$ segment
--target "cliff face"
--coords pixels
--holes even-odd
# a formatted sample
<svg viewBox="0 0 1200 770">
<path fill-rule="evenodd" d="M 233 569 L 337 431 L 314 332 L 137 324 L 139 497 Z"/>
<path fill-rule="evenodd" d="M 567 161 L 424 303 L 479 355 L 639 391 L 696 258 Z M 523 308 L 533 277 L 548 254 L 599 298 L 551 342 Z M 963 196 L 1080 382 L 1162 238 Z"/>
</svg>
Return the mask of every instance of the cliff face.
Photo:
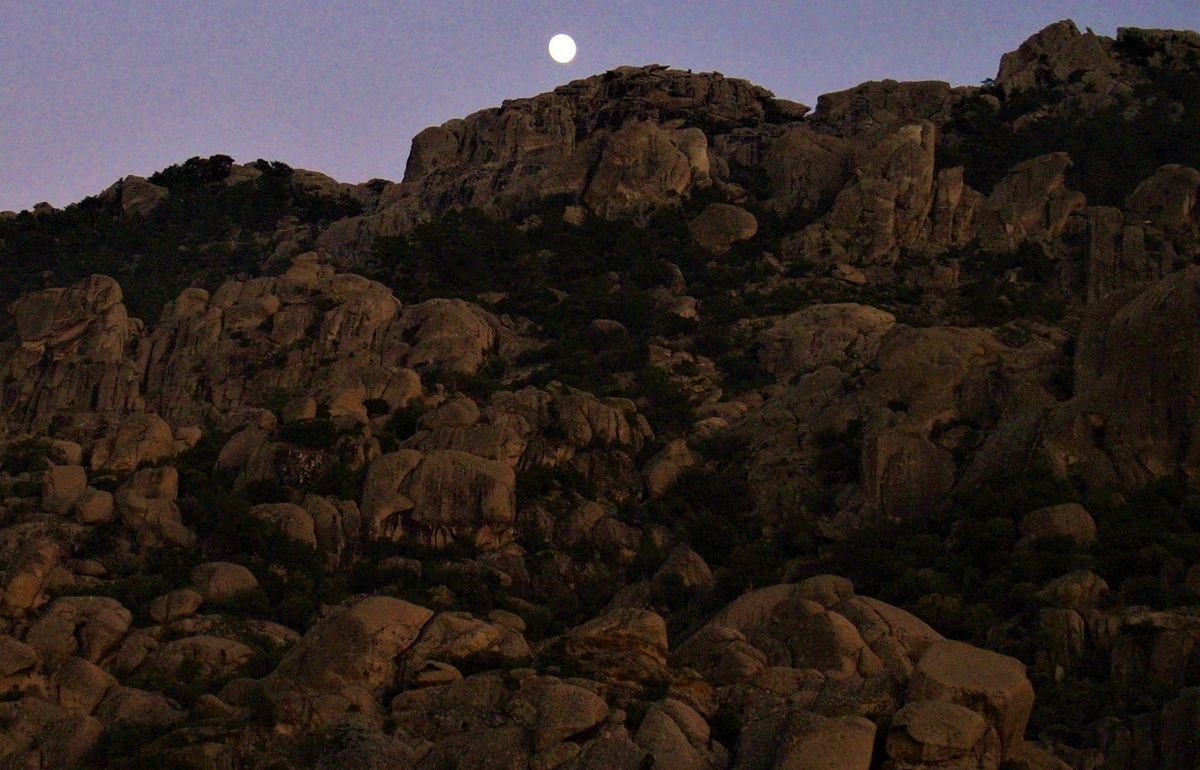
<svg viewBox="0 0 1200 770">
<path fill-rule="evenodd" d="M 415 139 L 403 182 L 351 185 L 275 163 L 196 158 L 146 179 L 129 177 L 76 206 L 0 219 L 0 251 L 21 273 L 6 290 L 13 334 L 0 345 L 0 711 L 0 762 L 23 767 L 349 767 L 1042 768 L 1194 767 L 1199 664 L 1200 528 L 1197 524 L 1200 271 L 1200 155 L 1184 137 L 1200 112 L 1200 38 L 1195 33 L 1124 29 L 1112 41 L 1060 21 L 1003 58 L 996 79 L 978 88 L 884 81 L 821 97 L 814 112 L 741 80 L 656 67 L 623 68 L 425 130 Z"/>
</svg>

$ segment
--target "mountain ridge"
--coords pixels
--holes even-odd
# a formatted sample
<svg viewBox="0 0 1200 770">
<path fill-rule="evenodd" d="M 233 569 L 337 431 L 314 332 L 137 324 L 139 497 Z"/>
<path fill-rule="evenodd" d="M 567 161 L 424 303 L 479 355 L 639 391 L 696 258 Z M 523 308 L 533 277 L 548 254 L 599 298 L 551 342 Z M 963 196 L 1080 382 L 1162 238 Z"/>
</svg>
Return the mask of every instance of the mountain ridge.
<svg viewBox="0 0 1200 770">
<path fill-rule="evenodd" d="M 1125 29 L 1109 40 L 1059 21 L 1004 57 L 996 81 L 977 87 L 879 81 L 822 97 L 812 113 L 745 81 L 656 67 L 618 69 L 422 131 L 402 181 L 352 185 L 278 163 L 195 158 L 146 178 L 128 177 L 77 206 L 0 219 L 0 251 L 15 279 L 2 296 L 13 317 L 0 351 L 0 761 L 23 767 L 658 767 L 990 768 L 1192 767 L 1200 688 L 1199 420 L 1200 178 L 1190 116 L 1200 114 L 1200 34 Z"/>
</svg>

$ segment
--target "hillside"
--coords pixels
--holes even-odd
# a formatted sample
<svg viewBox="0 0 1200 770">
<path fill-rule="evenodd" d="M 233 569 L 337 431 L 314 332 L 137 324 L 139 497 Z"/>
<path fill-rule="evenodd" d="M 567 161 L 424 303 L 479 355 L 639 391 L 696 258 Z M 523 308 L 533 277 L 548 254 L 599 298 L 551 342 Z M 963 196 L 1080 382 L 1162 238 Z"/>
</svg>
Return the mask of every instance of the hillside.
<svg viewBox="0 0 1200 770">
<path fill-rule="evenodd" d="M 0 214 L 1 301 L 10 309 L 0 337 L 0 767 L 224 768 L 979 768 L 1194 768 L 1200 761 L 1200 290 L 1200 33 L 1129 29 L 1103 38 L 1059 21 L 1002 58 L 996 78 L 976 87 L 880 81 L 821 97 L 813 110 L 741 80 L 656 66 L 621 68 L 427 129 L 415 138 L 403 181 L 351 185 L 277 162 L 198 157 L 64 208 Z"/>
</svg>

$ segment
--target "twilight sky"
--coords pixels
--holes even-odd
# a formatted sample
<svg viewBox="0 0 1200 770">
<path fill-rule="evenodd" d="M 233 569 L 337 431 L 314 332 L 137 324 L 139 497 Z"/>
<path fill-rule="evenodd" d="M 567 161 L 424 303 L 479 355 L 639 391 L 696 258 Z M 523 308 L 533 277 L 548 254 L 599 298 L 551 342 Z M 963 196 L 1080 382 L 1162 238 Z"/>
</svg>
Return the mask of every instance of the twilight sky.
<svg viewBox="0 0 1200 770">
<path fill-rule="evenodd" d="M 1200 29 L 1200 1 L 1060 0 L 799 0 L 771 2 L 633 1 L 438 2 L 353 0 L 341 3 L 280 0 L 265 2 L 145 0 L 0 1 L 0 210 L 27 208 L 44 199 L 61 206 L 100 191 L 125 174 L 145 175 L 193 156 L 226 153 L 245 163 L 261 157 L 328 173 L 343 181 L 401 177 L 412 136 L 422 128 L 624 64 L 662 64 L 747 78 L 784 97 L 815 105 L 817 95 L 880 78 L 945 80 L 972 85 L 995 74 L 999 56 L 1048 23 L 1064 17 L 1111 37 L 1119 25 Z M 547 40 L 558 31 L 574 36 L 580 52 L 570 65 L 555 64 L 546 53 Z"/>
</svg>

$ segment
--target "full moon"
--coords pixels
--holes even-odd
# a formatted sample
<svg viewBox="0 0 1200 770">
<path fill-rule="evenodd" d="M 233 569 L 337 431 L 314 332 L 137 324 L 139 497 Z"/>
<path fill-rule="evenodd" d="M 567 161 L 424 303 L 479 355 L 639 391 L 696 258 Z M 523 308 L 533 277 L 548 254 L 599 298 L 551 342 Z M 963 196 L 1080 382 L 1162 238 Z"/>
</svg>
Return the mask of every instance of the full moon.
<svg viewBox="0 0 1200 770">
<path fill-rule="evenodd" d="M 551 57 L 558 63 L 568 63 L 573 60 L 576 54 L 576 45 L 573 39 L 569 36 L 565 34 L 557 34 L 550 39 L 548 48 Z"/>
</svg>

